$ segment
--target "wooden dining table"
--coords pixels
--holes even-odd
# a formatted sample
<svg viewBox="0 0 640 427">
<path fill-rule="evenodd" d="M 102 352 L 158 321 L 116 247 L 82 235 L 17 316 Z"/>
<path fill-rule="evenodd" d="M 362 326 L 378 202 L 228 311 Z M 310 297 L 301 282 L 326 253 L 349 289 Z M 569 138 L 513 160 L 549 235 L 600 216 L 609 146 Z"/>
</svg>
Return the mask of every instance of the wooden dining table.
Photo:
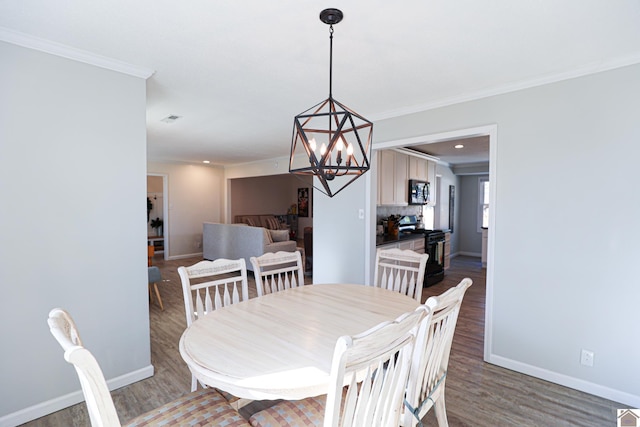
<svg viewBox="0 0 640 427">
<path fill-rule="evenodd" d="M 393 320 L 402 314 L 414 310 L 420 304 L 414 299 L 396 292 L 369 286 L 349 284 L 316 284 L 289 289 L 241 302 L 213 311 L 195 322 L 184 331 L 179 344 L 180 354 L 198 380 L 204 384 L 221 389 L 241 398 L 252 399 L 300 399 L 326 393 L 334 348 L 339 336 L 358 334 L 384 321 Z"/>
</svg>

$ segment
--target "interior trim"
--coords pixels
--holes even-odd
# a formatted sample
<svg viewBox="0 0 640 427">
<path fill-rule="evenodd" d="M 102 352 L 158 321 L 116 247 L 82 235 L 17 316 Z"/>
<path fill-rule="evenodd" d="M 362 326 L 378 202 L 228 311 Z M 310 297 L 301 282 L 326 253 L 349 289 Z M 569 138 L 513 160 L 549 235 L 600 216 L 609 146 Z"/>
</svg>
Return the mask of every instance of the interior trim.
<svg viewBox="0 0 640 427">
<path fill-rule="evenodd" d="M 79 49 L 23 33 L 18 32 L 0 27 L 0 40 L 5 42 L 40 51 L 46 53 L 66 58 L 114 71 L 140 78 L 147 79 L 153 75 L 155 71 L 147 68 L 129 64 L 124 62 Z"/>
<path fill-rule="evenodd" d="M 608 61 L 586 64 L 579 68 L 569 71 L 549 75 L 486 89 L 457 96 L 437 100 L 433 102 L 404 107 L 377 114 L 368 114 L 369 119 L 375 122 L 381 120 L 403 116 L 456 104 L 472 101 L 494 96 L 545 85 L 571 79 L 629 66 L 640 63 L 640 53 L 616 58 Z"/>
<path fill-rule="evenodd" d="M 82 390 L 79 389 L 73 392 L 47 400 L 37 404 L 6 415 L 0 418 L 0 427 L 20 425 L 84 401 L 85 399 Z M 154 374 L 154 365 L 149 365 L 145 367 L 111 379 L 107 381 L 109 390 L 114 390 L 134 383 L 153 376 Z M 70 375 L 76 376 L 75 370 L 70 370 Z"/>
</svg>

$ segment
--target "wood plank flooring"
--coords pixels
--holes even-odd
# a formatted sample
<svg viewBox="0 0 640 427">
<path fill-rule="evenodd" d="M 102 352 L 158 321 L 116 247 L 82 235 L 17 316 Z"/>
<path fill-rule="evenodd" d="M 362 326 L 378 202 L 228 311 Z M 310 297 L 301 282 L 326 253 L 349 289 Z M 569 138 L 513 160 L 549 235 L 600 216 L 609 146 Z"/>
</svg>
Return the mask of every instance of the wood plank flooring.
<svg viewBox="0 0 640 427">
<path fill-rule="evenodd" d="M 481 266 L 479 258 L 455 257 L 442 282 L 423 290 L 423 302 L 428 296 L 437 295 L 458 284 L 463 277 L 470 277 L 474 283 L 465 296 L 453 344 L 446 385 L 447 414 L 451 427 L 547 426 L 552 427 L 569 426 L 592 427 L 616 426 L 616 410 L 624 405 L 524 375 L 483 362 L 484 309 L 485 305 L 485 270 Z M 165 308 L 162 312 L 156 302 L 150 306 L 151 342 L 151 354 L 156 373 L 153 377 L 112 392 L 118 413 L 122 422 L 174 399 L 189 391 L 191 376 L 178 351 L 178 340 L 186 325 L 181 286 L 177 271 L 177 266 L 194 264 L 199 258 L 164 261 L 156 256 L 154 262 L 161 269 L 165 282 L 159 285 Z M 90 426 L 85 406 L 81 403 L 25 424 L 30 427 L 51 427 Z M 240 410 L 245 417 L 271 402 L 256 402 Z M 425 426 L 437 426 L 435 417 L 431 411 L 424 419 Z M 250 274 L 250 296 L 256 297 L 255 284 Z"/>
</svg>

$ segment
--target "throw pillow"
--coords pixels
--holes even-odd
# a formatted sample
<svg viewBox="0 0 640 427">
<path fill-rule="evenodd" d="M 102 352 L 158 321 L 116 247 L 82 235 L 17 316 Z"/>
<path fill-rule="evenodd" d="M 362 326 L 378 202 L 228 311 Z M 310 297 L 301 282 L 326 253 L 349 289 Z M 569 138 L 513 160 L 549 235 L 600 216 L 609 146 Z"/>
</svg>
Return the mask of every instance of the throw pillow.
<svg viewBox="0 0 640 427">
<path fill-rule="evenodd" d="M 273 218 L 267 218 L 266 221 L 267 228 L 273 230 L 278 230 L 280 227 L 279 221 L 275 218 L 271 217 Z"/>
<path fill-rule="evenodd" d="M 289 240 L 289 231 L 287 230 L 269 230 L 271 237 L 274 243 L 275 242 L 285 241 Z"/>
<path fill-rule="evenodd" d="M 244 221 L 244 223 L 250 226 L 254 226 L 255 228 L 255 224 L 254 221 L 250 218 L 245 218 Z"/>
<path fill-rule="evenodd" d="M 272 237 L 270 233 L 270 231 L 265 228 L 263 228 L 264 236 L 265 236 L 265 240 L 267 244 L 272 243 L 273 243 Z"/>
</svg>

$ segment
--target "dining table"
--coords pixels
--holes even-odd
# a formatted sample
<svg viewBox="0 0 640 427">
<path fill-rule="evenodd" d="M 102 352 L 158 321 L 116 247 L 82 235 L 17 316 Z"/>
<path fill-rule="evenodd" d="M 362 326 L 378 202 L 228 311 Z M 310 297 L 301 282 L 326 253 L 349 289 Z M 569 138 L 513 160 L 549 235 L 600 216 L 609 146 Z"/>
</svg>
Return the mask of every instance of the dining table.
<svg viewBox="0 0 640 427">
<path fill-rule="evenodd" d="M 359 334 L 385 321 L 394 320 L 402 314 L 415 310 L 420 302 L 400 293 L 376 287 L 356 284 L 314 284 L 284 290 L 254 298 L 214 310 L 196 321 L 183 332 L 179 344 L 179 352 L 191 371 L 202 384 L 220 389 L 244 399 L 261 400 L 283 399 L 294 400 L 323 394 L 327 391 L 335 343 L 340 336 Z"/>
</svg>

